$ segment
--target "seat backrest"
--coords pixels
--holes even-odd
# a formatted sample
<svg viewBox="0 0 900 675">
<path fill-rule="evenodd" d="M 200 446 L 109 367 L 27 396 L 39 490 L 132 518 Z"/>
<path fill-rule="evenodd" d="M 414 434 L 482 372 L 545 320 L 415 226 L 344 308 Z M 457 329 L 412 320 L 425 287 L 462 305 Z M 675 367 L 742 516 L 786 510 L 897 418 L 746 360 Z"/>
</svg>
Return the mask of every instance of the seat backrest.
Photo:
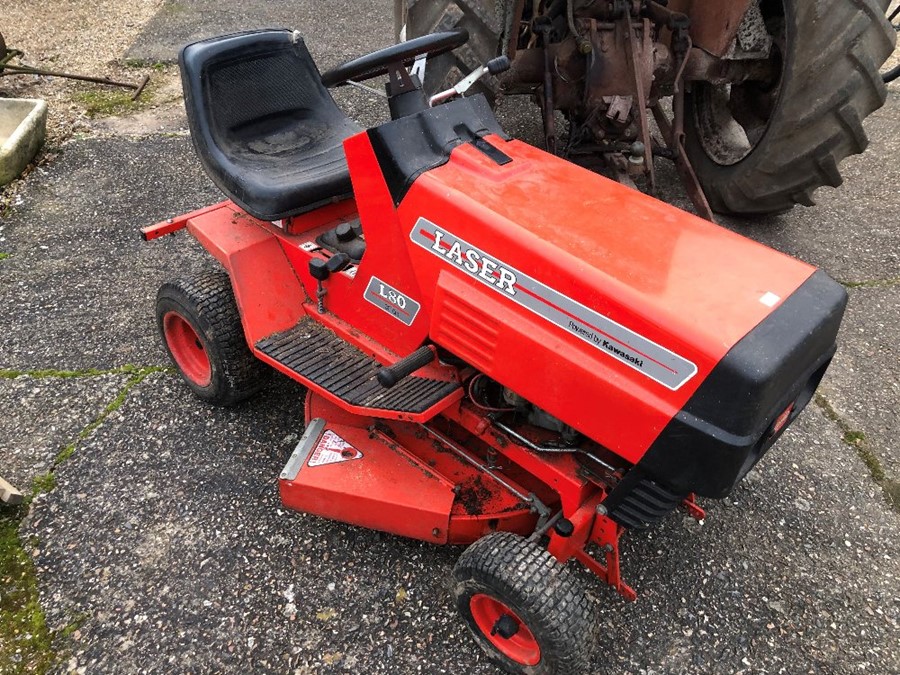
<svg viewBox="0 0 900 675">
<path fill-rule="evenodd" d="M 325 120 L 346 119 L 321 81 L 320 74 L 302 39 L 297 34 L 287 30 L 261 30 L 218 37 L 184 46 L 179 57 L 186 109 L 193 140 L 202 161 L 211 161 L 220 166 L 229 163 L 229 156 L 237 149 L 233 146 L 247 140 L 255 127 L 282 117 L 303 118 L 310 117 Z"/>
</svg>

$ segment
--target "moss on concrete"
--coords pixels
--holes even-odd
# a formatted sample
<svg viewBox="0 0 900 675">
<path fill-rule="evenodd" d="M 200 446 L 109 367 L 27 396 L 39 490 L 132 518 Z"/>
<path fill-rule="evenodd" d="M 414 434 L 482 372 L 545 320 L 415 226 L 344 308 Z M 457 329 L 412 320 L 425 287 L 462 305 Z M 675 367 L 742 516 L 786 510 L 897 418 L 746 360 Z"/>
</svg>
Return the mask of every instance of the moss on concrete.
<svg viewBox="0 0 900 675">
<path fill-rule="evenodd" d="M 849 281 L 841 280 L 840 283 L 847 288 L 851 289 L 856 288 L 882 287 L 887 286 L 892 286 L 900 284 L 900 277 L 893 277 L 892 278 L 856 281 Z"/>
<path fill-rule="evenodd" d="M 878 457 L 869 447 L 865 435 L 862 431 L 853 429 L 847 421 L 841 417 L 831 404 L 820 392 L 815 395 L 815 402 L 829 420 L 835 423 L 841 431 L 843 442 L 854 449 L 867 468 L 873 480 L 880 486 L 889 505 L 895 510 L 900 512 L 900 483 L 892 479 L 888 478 Z"/>
<path fill-rule="evenodd" d="M 116 395 L 93 420 L 80 431 L 74 440 L 59 452 L 51 470 L 34 478 L 31 492 L 23 506 L 13 508 L 0 505 L 0 673 L 6 675 L 43 674 L 57 666 L 63 654 L 59 652 L 59 641 L 69 637 L 78 629 L 85 617 L 74 617 L 70 623 L 59 631 L 50 631 L 40 604 L 38 583 L 32 559 L 19 537 L 19 528 L 35 497 L 53 490 L 56 486 L 56 471 L 60 464 L 73 455 L 79 443 L 101 426 L 108 417 L 124 403 L 130 391 L 147 377 L 155 373 L 172 372 L 170 368 L 126 366 L 107 370 L 90 369 L 71 371 L 62 370 L 0 371 L 0 378 L 32 377 L 36 378 L 69 377 L 92 377 L 111 374 L 130 375 Z M 33 537 L 29 545 L 37 547 L 37 539 Z"/>
<path fill-rule="evenodd" d="M 18 529 L 27 507 L 10 508 L 0 506 L 0 671 L 9 675 L 16 675 L 28 673 L 45 673 L 56 661 L 56 655 L 53 649 L 53 634 L 48 628 L 39 600 L 38 586 L 33 563 L 19 540 Z"/>
</svg>

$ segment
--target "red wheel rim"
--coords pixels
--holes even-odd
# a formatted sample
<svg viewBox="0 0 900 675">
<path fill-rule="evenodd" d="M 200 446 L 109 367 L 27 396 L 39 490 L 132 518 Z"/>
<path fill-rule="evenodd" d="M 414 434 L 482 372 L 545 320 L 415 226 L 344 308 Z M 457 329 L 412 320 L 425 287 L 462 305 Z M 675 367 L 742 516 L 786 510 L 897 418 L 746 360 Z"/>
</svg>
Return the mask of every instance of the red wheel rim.
<svg viewBox="0 0 900 675">
<path fill-rule="evenodd" d="M 168 312 L 163 319 L 163 330 L 170 351 L 178 367 L 187 378 L 198 386 L 205 387 L 211 383 L 211 364 L 205 347 L 198 334 L 187 320 L 175 312 Z"/>
<path fill-rule="evenodd" d="M 470 610 L 475 622 L 482 633 L 500 653 L 519 664 L 527 666 L 534 666 L 540 662 L 541 654 L 540 647 L 532 633 L 521 619 L 506 605 L 502 602 L 485 594 L 476 594 L 470 600 Z M 498 622 L 504 615 L 512 619 L 517 627 L 517 631 L 511 637 L 505 638 L 494 629 Z"/>
</svg>

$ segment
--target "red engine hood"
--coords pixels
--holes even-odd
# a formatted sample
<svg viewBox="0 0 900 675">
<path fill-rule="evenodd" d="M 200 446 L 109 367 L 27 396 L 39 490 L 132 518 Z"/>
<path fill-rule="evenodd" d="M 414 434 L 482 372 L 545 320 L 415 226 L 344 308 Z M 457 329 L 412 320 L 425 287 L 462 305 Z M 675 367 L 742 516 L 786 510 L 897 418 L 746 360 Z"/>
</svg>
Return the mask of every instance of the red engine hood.
<svg viewBox="0 0 900 675">
<path fill-rule="evenodd" d="M 469 144 L 458 146 L 447 163 L 418 177 L 399 207 L 400 226 L 410 234 L 410 254 L 423 295 L 433 293 L 432 338 L 518 393 L 634 462 L 730 348 L 765 318 L 816 270 L 811 266 L 518 141 L 505 142 L 495 135 L 488 139 L 514 160 L 501 166 Z"/>
</svg>

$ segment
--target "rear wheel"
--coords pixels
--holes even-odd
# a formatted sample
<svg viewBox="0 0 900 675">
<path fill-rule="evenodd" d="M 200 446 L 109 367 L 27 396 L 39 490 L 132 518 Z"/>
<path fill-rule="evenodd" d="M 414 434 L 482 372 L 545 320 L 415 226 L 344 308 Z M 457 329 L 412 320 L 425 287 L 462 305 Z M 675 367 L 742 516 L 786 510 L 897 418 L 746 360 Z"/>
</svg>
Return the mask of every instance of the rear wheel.
<svg viewBox="0 0 900 675">
<path fill-rule="evenodd" d="M 492 662 L 508 672 L 531 675 L 573 675 L 588 672 L 590 649 L 593 643 L 593 619 L 590 600 L 583 587 L 570 571 L 558 562 L 543 548 L 514 533 L 496 532 L 479 539 L 462 554 L 454 569 L 454 596 L 458 610 L 479 644 Z"/>
<path fill-rule="evenodd" d="M 234 298 L 228 273 L 220 271 L 211 271 L 192 278 L 184 278 L 164 283 L 157 293 L 156 313 L 158 326 L 167 350 L 187 384 L 199 398 L 213 404 L 226 406 L 235 404 L 253 395 L 263 387 L 270 372 L 269 368 L 253 356 L 246 343 L 239 313 Z"/>
<path fill-rule="evenodd" d="M 773 57 L 779 77 L 766 85 L 750 82 L 734 86 L 694 82 L 686 101 L 686 150 L 713 210 L 724 213 L 759 214 L 784 212 L 797 203 L 812 205 L 812 192 L 821 185 L 839 186 L 842 181 L 837 164 L 848 155 L 861 153 L 869 143 L 861 121 L 885 102 L 886 91 L 878 69 L 893 50 L 895 35 L 883 13 L 883 0 L 832 0 L 814 3 L 797 0 L 762 0 L 760 7 L 767 30 L 773 40 Z"/>
<path fill-rule="evenodd" d="M 395 33 L 399 36 L 404 26 L 406 40 L 435 32 L 459 28 L 466 29 L 470 36 L 467 43 L 451 52 L 427 59 L 424 90 L 430 94 L 450 88 L 470 72 L 503 52 L 503 37 L 507 31 L 507 5 L 512 4 L 504 0 L 395 0 Z M 492 104 L 499 92 L 499 83 L 494 76 L 485 76 L 469 90 L 470 94 L 483 93 Z"/>
</svg>

